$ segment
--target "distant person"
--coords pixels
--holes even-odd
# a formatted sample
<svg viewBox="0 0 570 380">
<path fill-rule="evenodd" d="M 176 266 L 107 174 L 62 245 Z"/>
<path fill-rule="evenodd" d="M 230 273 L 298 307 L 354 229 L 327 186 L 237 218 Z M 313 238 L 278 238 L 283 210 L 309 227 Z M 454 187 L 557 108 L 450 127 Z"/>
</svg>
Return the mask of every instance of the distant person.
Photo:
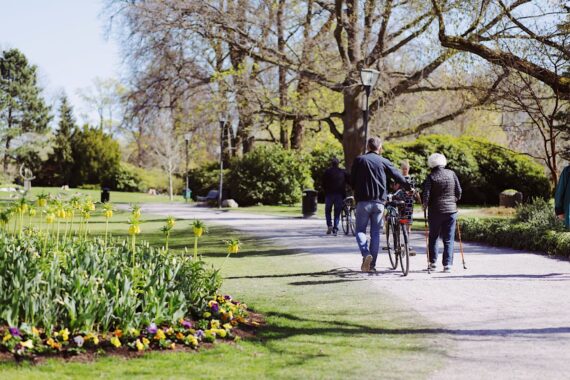
<svg viewBox="0 0 570 380">
<path fill-rule="evenodd" d="M 401 188 L 394 194 L 397 200 L 401 200 L 405 202 L 405 206 L 400 210 L 400 214 L 406 222 L 405 224 L 409 236 L 411 232 L 411 228 L 413 223 L 413 219 L 414 205 L 415 201 L 421 202 L 418 192 L 413 192 L 405 191 Z M 409 182 L 415 188 L 415 182 L 414 178 L 410 174 L 410 165 L 408 160 L 403 160 L 400 165 L 400 167 L 402 174 L 408 183 Z M 413 248 L 414 247 L 410 247 L 410 255 L 415 256 L 416 254 Z"/>
<path fill-rule="evenodd" d="M 323 179 L 323 187 L 325 195 L 325 214 L 327 226 L 327 234 L 332 234 L 336 236 L 338 232 L 338 226 L 343 203 L 346 194 L 347 172 L 339 167 L 339 158 L 333 157 L 330 163 L 330 167 L 324 172 Z M 334 221 L 332 217 L 333 207 L 334 209 Z"/>
<path fill-rule="evenodd" d="M 438 248 L 437 246 L 438 238 L 442 239 L 444 247 L 442 263 L 445 272 L 450 272 L 453 261 L 453 255 L 454 237 L 458 212 L 457 203 L 460 199 L 462 194 L 462 190 L 457 175 L 451 170 L 445 168 L 447 160 L 443 154 L 435 153 L 428 158 L 428 165 L 431 171 L 424 183 L 423 192 L 423 208 L 428 210 L 429 238 L 428 248 L 429 254 L 430 269 L 436 269 L 436 264 L 438 256 Z"/>
<path fill-rule="evenodd" d="M 564 221 L 566 228 L 570 228 L 570 165 L 568 165 L 562 172 L 557 185 L 555 193 L 555 212 L 559 219 Z"/>
<path fill-rule="evenodd" d="M 372 137 L 367 142 L 367 153 L 356 158 L 352 166 L 351 175 L 351 182 L 357 203 L 356 208 L 356 238 L 362 257 L 361 271 L 366 272 L 375 271 L 380 241 L 380 231 L 382 227 L 385 202 L 388 194 L 387 179 L 391 178 L 396 182 L 402 184 L 406 190 L 410 190 L 411 186 L 389 160 L 380 155 L 382 148 L 381 140 L 377 137 Z M 370 243 L 366 236 L 366 229 L 370 221 Z"/>
</svg>

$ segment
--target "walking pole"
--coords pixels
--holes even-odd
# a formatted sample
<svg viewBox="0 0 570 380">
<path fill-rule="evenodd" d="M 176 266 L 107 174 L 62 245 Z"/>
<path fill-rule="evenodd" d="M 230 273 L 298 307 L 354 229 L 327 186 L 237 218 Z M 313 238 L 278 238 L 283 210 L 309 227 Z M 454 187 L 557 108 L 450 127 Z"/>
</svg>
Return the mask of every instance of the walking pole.
<svg viewBox="0 0 570 380">
<path fill-rule="evenodd" d="M 462 257 L 463 268 L 466 270 L 467 269 L 465 260 L 461 236 L 460 225 L 459 220 L 457 220 L 456 223 L 457 230 L 459 241 L 461 257 Z"/>
<path fill-rule="evenodd" d="M 429 232 L 428 228 L 427 211 L 428 210 L 424 209 L 424 216 L 425 234 L 426 248 L 427 268 L 428 274 L 431 274 L 429 256 L 429 240 L 428 236 Z"/>
</svg>

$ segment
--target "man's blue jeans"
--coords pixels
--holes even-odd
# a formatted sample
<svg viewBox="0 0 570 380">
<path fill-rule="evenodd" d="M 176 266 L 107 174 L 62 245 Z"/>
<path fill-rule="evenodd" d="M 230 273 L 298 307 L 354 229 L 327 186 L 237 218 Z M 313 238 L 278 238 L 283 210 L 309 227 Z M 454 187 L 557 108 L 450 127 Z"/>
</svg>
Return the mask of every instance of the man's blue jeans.
<svg viewBox="0 0 570 380">
<path fill-rule="evenodd" d="M 356 210 L 356 219 L 355 223 L 356 231 L 356 240 L 363 257 L 371 255 L 373 259 L 370 266 L 375 269 L 380 243 L 380 233 L 383 223 L 384 204 L 379 202 L 371 201 L 361 201 L 357 203 Z M 369 221 L 370 223 L 370 240 L 369 245 L 366 236 L 366 231 Z"/>
<path fill-rule="evenodd" d="M 332 227 L 336 230 L 338 230 L 338 226 L 341 212 L 343 205 L 344 198 L 342 194 L 334 193 L 325 195 L 325 212 L 326 222 L 328 227 Z M 334 205 L 334 225 L 333 225 L 331 216 L 333 207 Z"/>
<path fill-rule="evenodd" d="M 429 249 L 430 263 L 437 263 L 438 253 L 437 241 L 440 236 L 444 245 L 443 258 L 442 262 L 444 266 L 449 266 L 453 265 L 453 258 L 454 238 L 456 225 L 456 221 L 458 213 L 456 211 L 455 213 L 447 214 L 429 213 L 428 217 L 429 227 Z"/>
</svg>

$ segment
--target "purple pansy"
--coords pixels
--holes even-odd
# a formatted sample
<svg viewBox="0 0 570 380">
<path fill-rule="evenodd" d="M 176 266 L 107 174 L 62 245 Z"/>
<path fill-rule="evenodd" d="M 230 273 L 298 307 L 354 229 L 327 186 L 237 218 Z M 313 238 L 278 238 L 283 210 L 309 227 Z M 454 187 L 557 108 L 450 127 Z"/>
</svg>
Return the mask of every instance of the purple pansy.
<svg viewBox="0 0 570 380">
<path fill-rule="evenodd" d="M 195 336 L 200 339 L 204 337 L 204 331 L 200 329 L 198 331 L 197 329 Z"/>
<path fill-rule="evenodd" d="M 9 333 L 13 336 L 21 336 L 21 334 L 18 328 L 16 327 L 9 327 Z"/>
<path fill-rule="evenodd" d="M 147 332 L 150 334 L 156 334 L 158 330 L 157 325 L 155 323 L 151 323 L 147 329 Z"/>
<path fill-rule="evenodd" d="M 189 321 L 183 320 L 181 323 L 182 326 L 187 329 L 191 329 L 192 327 L 192 323 Z"/>
<path fill-rule="evenodd" d="M 213 303 L 211 307 L 212 312 L 217 313 L 219 310 L 219 305 L 217 303 Z"/>
<path fill-rule="evenodd" d="M 229 295 L 224 295 L 224 299 L 226 300 L 230 300 L 233 298 Z"/>
</svg>

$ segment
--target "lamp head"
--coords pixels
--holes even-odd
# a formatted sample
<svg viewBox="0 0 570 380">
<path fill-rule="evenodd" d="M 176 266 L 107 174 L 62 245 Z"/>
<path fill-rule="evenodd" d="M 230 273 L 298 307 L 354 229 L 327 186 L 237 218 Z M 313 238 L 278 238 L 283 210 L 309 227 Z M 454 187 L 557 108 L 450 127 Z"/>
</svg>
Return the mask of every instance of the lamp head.
<svg viewBox="0 0 570 380">
<path fill-rule="evenodd" d="M 370 88 L 374 88 L 376 84 L 380 74 L 380 72 L 376 70 L 372 69 L 362 69 L 360 72 L 361 79 L 362 85 Z"/>
</svg>

